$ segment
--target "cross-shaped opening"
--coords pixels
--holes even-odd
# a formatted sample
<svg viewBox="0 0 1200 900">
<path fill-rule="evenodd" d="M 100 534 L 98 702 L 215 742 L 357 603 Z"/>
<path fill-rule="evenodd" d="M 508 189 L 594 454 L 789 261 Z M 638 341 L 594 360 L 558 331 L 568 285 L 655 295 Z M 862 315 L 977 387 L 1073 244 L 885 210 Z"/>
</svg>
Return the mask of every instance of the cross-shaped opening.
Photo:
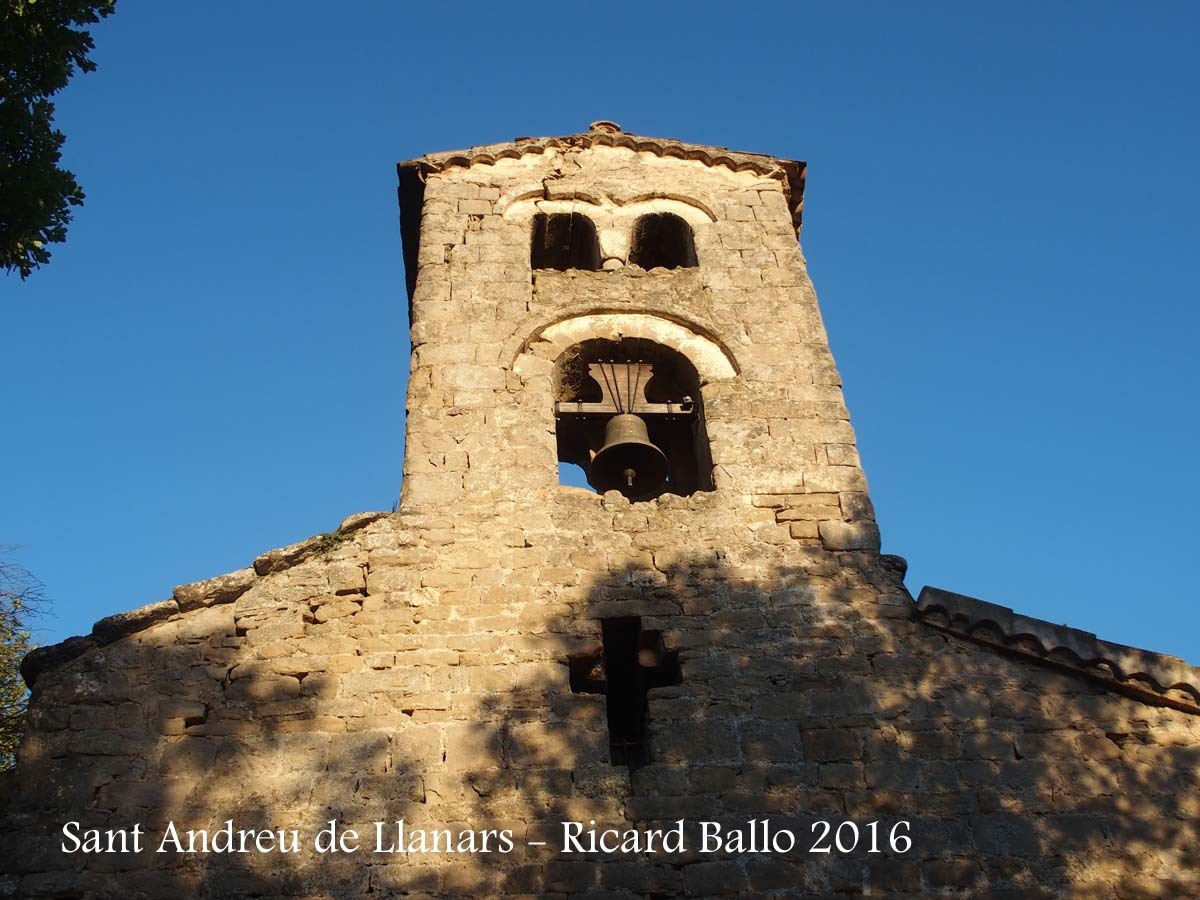
<svg viewBox="0 0 1200 900">
<path fill-rule="evenodd" d="M 633 771 L 650 761 L 647 739 L 647 693 L 651 688 L 680 684 L 681 678 L 678 651 L 667 651 L 658 631 L 643 630 L 640 617 L 620 617 L 601 620 L 603 647 L 596 652 L 569 658 L 570 684 L 573 693 L 605 694 L 611 759 L 613 766 L 625 765 Z"/>
</svg>

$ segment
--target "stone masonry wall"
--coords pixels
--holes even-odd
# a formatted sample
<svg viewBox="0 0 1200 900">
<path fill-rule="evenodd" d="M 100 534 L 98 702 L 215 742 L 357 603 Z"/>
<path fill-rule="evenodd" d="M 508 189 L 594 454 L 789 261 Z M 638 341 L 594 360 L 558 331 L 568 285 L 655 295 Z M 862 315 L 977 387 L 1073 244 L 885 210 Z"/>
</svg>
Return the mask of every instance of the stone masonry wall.
<svg viewBox="0 0 1200 900">
<path fill-rule="evenodd" d="M 26 668 L 33 682 L 30 728 L 17 769 L 0 782 L 0 897 L 556 897 L 775 897 L 1180 898 L 1200 895 L 1197 843 L 1200 716 L 1117 693 L 1095 679 L 1004 653 L 917 620 L 898 557 L 883 556 L 854 441 L 780 178 L 614 147 L 583 147 L 428 173 L 416 288 L 403 503 L 398 514 L 355 516 L 334 532 L 259 557 L 249 569 L 176 590 L 172 600 L 99 623 L 91 636 L 40 652 Z M 562 350 L 552 326 L 579 315 L 650 313 L 721 349 L 736 372 L 701 385 L 716 474 L 715 491 L 638 503 L 557 485 L 551 366 Z M 153 848 L 166 824 L 215 829 L 232 817 L 239 828 L 297 828 L 310 835 L 335 817 L 372 843 L 371 822 L 403 819 L 410 828 L 512 831 L 512 853 L 62 854 L 62 822 L 109 830 L 144 822 Z M 530 272 L 528 217 L 539 203 L 587 202 L 602 232 L 623 230 L 641 202 L 689 205 L 700 266 L 676 271 Z M 604 695 L 573 691 L 568 660 L 600 652 L 602 620 L 636 616 L 679 656 L 681 682 L 649 693 L 649 763 L 633 772 L 611 763 Z M 594 820 L 602 827 L 668 827 L 683 818 L 692 848 L 682 854 L 564 854 L 560 822 Z M 911 851 L 808 853 L 814 820 L 911 824 Z M 764 817 L 802 838 L 793 853 L 698 853 L 697 823 L 716 820 L 727 830 Z"/>
<path fill-rule="evenodd" d="M 1113 694 L 1079 679 L 1002 657 L 913 621 L 897 568 L 876 554 L 731 539 L 740 526 L 705 494 L 644 505 L 567 488 L 547 491 L 540 514 L 516 525 L 506 510 L 456 510 L 453 516 L 399 513 L 347 534 L 260 558 L 254 571 L 180 591 L 180 613 L 40 674 L 18 774 L 9 781 L 1 850 L 9 895 L 25 897 L 262 897 L 461 896 L 794 896 L 1179 898 L 1196 894 L 1197 718 Z M 64 820 L 109 829 L 143 821 L 156 837 L 167 822 L 214 830 L 230 817 L 241 827 L 316 829 L 332 817 L 369 834 L 372 822 L 403 818 L 412 828 L 513 829 L 517 849 L 508 855 L 66 856 L 58 851 Z M 913 849 L 908 854 L 701 854 L 583 859 L 555 852 L 563 819 L 617 826 L 712 820 L 739 827 L 762 816 L 807 836 L 813 819 L 912 822 Z M 569 691 L 566 658 L 597 648 L 600 618 L 637 614 L 681 654 L 682 684 L 654 691 L 649 712 L 652 763 L 632 774 L 609 763 L 603 697 Z"/>
</svg>

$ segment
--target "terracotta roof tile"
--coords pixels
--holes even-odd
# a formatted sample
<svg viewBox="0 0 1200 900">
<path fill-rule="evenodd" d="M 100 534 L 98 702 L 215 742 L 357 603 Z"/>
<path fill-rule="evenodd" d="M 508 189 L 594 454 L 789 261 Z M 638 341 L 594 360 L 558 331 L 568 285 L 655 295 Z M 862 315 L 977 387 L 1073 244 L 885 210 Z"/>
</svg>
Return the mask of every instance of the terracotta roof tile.
<svg viewBox="0 0 1200 900">
<path fill-rule="evenodd" d="M 1011 608 L 929 586 L 923 588 L 917 602 L 917 617 L 928 625 L 1000 651 L 1078 673 L 1104 684 L 1111 689 L 1156 705 L 1167 706 L 1200 715 L 1200 670 L 1178 658 L 1098 639 L 1095 634 L 1016 613 Z"/>
</svg>

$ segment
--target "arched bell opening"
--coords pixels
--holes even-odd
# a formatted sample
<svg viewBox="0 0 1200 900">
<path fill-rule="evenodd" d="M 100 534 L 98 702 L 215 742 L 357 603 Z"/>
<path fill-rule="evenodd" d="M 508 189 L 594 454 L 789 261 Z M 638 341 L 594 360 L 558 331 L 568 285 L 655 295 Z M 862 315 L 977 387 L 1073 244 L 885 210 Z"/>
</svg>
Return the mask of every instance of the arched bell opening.
<svg viewBox="0 0 1200 900">
<path fill-rule="evenodd" d="M 594 271 L 600 269 L 602 260 L 596 227 L 590 218 L 580 213 L 539 213 L 533 216 L 531 242 L 531 269 L 551 269 L 563 271 L 574 269 Z"/>
<path fill-rule="evenodd" d="M 579 465 L 593 490 L 617 490 L 636 502 L 667 494 L 686 495 L 713 489 L 711 456 L 704 420 L 699 378 L 695 368 L 682 353 L 648 340 L 627 338 L 622 340 L 590 339 L 577 344 L 560 357 L 554 373 L 556 431 L 559 462 Z"/>
<path fill-rule="evenodd" d="M 636 223 L 633 234 L 629 261 L 647 270 L 658 267 L 670 269 L 694 267 L 698 265 L 691 226 L 680 216 L 670 213 L 655 213 L 641 216 Z"/>
</svg>

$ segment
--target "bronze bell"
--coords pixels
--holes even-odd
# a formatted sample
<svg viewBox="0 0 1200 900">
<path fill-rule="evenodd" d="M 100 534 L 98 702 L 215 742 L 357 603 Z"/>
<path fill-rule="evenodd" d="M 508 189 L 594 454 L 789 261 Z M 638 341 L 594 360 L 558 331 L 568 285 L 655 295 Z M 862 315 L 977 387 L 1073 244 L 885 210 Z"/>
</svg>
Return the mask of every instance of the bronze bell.
<svg viewBox="0 0 1200 900">
<path fill-rule="evenodd" d="M 631 500 L 645 499 L 655 495 L 665 482 L 668 471 L 668 461 L 663 452 L 649 440 L 646 423 L 640 416 L 629 413 L 621 413 L 612 417 L 606 424 L 605 443 L 592 460 L 588 473 L 588 481 L 598 491 L 618 490 Z"/>
</svg>

